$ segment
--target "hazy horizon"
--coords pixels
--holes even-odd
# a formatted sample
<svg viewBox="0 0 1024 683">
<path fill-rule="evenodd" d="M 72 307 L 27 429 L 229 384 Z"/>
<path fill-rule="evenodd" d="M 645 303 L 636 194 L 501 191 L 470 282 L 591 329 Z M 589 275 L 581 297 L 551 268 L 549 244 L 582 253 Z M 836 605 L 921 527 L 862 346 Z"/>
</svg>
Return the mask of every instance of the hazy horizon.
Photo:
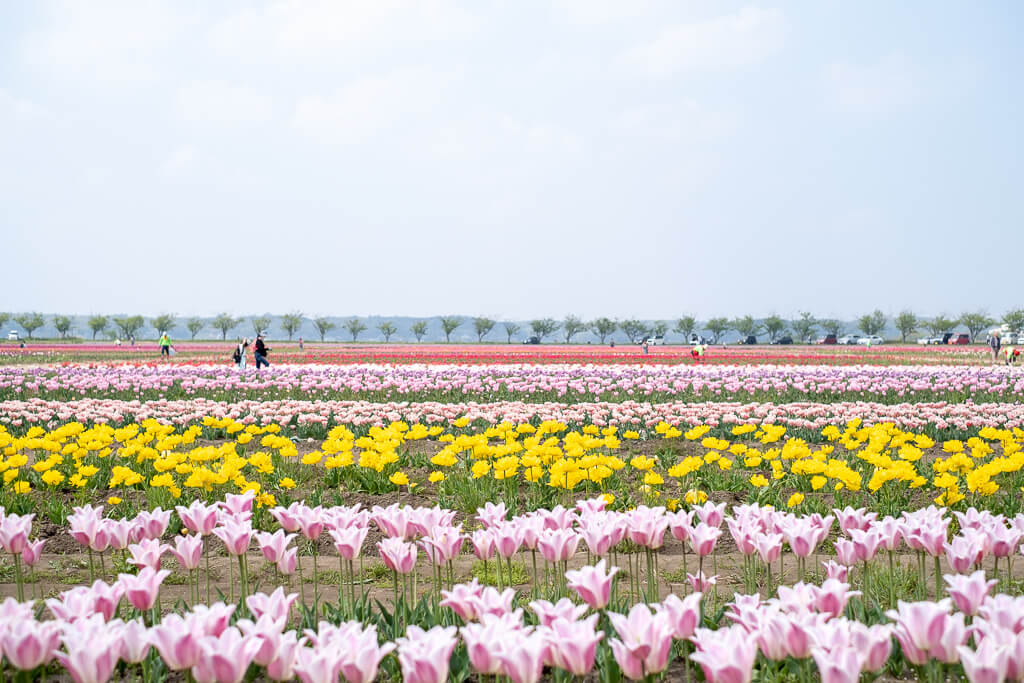
<svg viewBox="0 0 1024 683">
<path fill-rule="evenodd" d="M 813 313 L 822 318 L 850 318 L 876 308 L 953 315 L 980 308 L 995 316 L 1024 303 L 1016 288 L 1024 198 L 1019 191 L 1024 48 L 1017 35 L 1024 11 L 1020 2 L 791 2 L 558 0 L 518 2 L 266 0 L 253 2 L 39 0 L 0 7 L 0 310 L 175 312 L 183 317 L 262 310 L 429 316 L 440 310 L 471 311 L 494 318 L 597 316 L 649 319 L 669 313 L 699 317 Z"/>
</svg>

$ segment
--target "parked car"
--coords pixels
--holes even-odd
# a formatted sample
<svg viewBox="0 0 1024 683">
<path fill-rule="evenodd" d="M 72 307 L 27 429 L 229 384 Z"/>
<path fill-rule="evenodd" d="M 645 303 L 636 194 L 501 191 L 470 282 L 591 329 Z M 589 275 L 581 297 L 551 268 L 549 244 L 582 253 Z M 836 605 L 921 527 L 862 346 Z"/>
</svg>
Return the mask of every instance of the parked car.
<svg viewBox="0 0 1024 683">
<path fill-rule="evenodd" d="M 694 345 L 701 344 L 706 345 L 710 343 L 707 338 L 694 333 L 690 335 L 688 342 L 689 345 Z"/>
<path fill-rule="evenodd" d="M 884 344 L 884 339 L 877 335 L 867 335 L 869 336 L 860 337 L 857 342 L 860 345 L 865 345 L 867 346 Z"/>
<path fill-rule="evenodd" d="M 831 345 L 837 344 L 837 336 L 834 334 L 828 334 L 816 340 L 818 344 Z"/>
<path fill-rule="evenodd" d="M 793 344 L 793 338 L 787 335 L 779 338 L 772 342 L 770 342 L 774 345 L 789 345 Z"/>
<path fill-rule="evenodd" d="M 844 345 L 853 345 L 857 344 L 859 340 L 859 336 L 854 334 L 848 334 L 838 338 L 837 344 Z"/>
<path fill-rule="evenodd" d="M 15 330 L 10 330 L 6 338 L 11 341 L 18 341 L 20 338 L 19 333 Z"/>
<path fill-rule="evenodd" d="M 533 345 L 541 343 L 539 336 L 532 336 L 523 341 L 523 345 Z"/>
<path fill-rule="evenodd" d="M 647 343 L 649 346 L 654 345 L 663 345 L 665 344 L 663 335 L 654 336 L 648 337 L 640 342 L 640 344 Z"/>
<path fill-rule="evenodd" d="M 749 335 L 744 338 L 738 341 L 737 343 L 743 345 L 755 345 L 758 343 L 755 335 Z"/>
<path fill-rule="evenodd" d="M 920 345 L 938 345 L 942 343 L 942 338 L 938 336 L 934 336 L 930 337 L 919 338 L 916 342 Z"/>
<path fill-rule="evenodd" d="M 970 335 L 965 333 L 961 333 L 952 338 L 948 342 L 949 344 L 958 345 L 969 345 L 971 342 Z"/>
</svg>

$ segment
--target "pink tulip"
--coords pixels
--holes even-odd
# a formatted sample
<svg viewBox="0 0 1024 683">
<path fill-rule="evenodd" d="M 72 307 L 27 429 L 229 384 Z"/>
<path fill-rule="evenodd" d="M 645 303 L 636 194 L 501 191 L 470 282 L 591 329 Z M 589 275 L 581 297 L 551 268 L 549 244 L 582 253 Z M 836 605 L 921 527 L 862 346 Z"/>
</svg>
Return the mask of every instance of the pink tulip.
<svg viewBox="0 0 1024 683">
<path fill-rule="evenodd" d="M 1010 653 L 1009 649 L 996 643 L 994 639 L 984 638 L 975 651 L 963 646 L 958 647 L 959 660 L 963 667 L 965 675 L 970 683 L 1000 683 L 1007 679 L 1008 662 Z"/>
<path fill-rule="evenodd" d="M 496 504 L 488 502 L 483 507 L 477 509 L 477 518 L 482 524 L 485 529 L 489 529 L 506 519 L 508 512 L 507 508 L 503 502 Z"/>
<path fill-rule="evenodd" d="M 991 589 L 998 583 L 996 579 L 986 580 L 984 570 L 979 570 L 968 576 L 960 574 L 954 575 L 943 575 L 948 587 L 947 591 L 957 609 L 965 614 L 973 616 L 978 613 L 979 608 Z"/>
<path fill-rule="evenodd" d="M 292 606 L 299 597 L 297 593 L 286 594 L 283 587 L 279 586 L 271 594 L 259 593 L 246 597 L 246 604 L 256 619 L 267 616 L 274 620 L 289 618 Z"/>
<path fill-rule="evenodd" d="M 246 636 L 260 641 L 260 647 L 253 657 L 253 661 L 256 665 L 265 667 L 275 659 L 287 620 L 287 615 L 275 620 L 270 614 L 260 614 L 255 622 L 248 619 L 241 619 L 234 625 Z"/>
<path fill-rule="evenodd" d="M 158 650 L 165 665 L 170 669 L 176 671 L 181 671 L 192 668 L 199 660 L 201 653 L 199 641 L 204 634 L 194 632 L 190 624 L 177 614 L 169 614 L 158 624 L 151 629 L 149 635 L 151 644 Z"/>
<path fill-rule="evenodd" d="M 708 589 L 714 587 L 717 583 L 718 575 L 708 575 L 703 572 L 699 571 L 695 574 L 688 573 L 686 576 L 688 582 L 694 592 L 702 593 L 706 593 Z"/>
<path fill-rule="evenodd" d="M 947 561 L 951 569 L 958 574 L 965 574 L 973 566 L 980 564 L 984 554 L 984 549 L 976 537 L 969 538 L 964 536 L 957 536 L 944 546 Z"/>
<path fill-rule="evenodd" d="M 273 533 L 259 532 L 254 533 L 255 538 L 263 556 L 266 561 L 276 563 L 283 555 L 291 541 L 295 538 L 295 534 L 286 534 L 283 530 L 279 529 Z"/>
<path fill-rule="evenodd" d="M 298 520 L 300 533 L 308 540 L 314 541 L 318 539 L 322 533 L 325 525 L 323 519 L 322 510 L 320 506 L 313 508 L 304 505 L 299 508 Z"/>
<path fill-rule="evenodd" d="M 201 500 L 194 500 L 188 507 L 178 506 L 175 509 L 184 526 L 190 531 L 201 536 L 210 535 L 217 523 L 217 516 L 218 506 L 215 504 L 207 506 Z"/>
<path fill-rule="evenodd" d="M 191 613 L 187 615 L 187 620 L 193 629 L 204 635 L 219 637 L 228 626 L 236 608 L 234 604 L 229 605 L 218 601 L 211 605 L 199 604 L 193 606 Z"/>
<path fill-rule="evenodd" d="M 862 658 L 861 653 L 851 648 L 841 648 L 830 650 L 815 648 L 812 652 L 822 683 L 857 683 L 861 674 Z"/>
<path fill-rule="evenodd" d="M 259 639 L 243 636 L 237 628 L 231 627 L 224 630 L 218 637 L 208 636 L 200 640 L 201 657 L 191 669 L 197 683 L 241 683 L 255 655 L 259 650 L 262 644 Z"/>
<path fill-rule="evenodd" d="M 693 640 L 698 650 L 689 657 L 701 666 L 707 683 L 749 683 L 754 662 L 758 652 L 757 643 L 744 628 L 737 625 L 712 631 L 707 629 L 698 629 Z"/>
<path fill-rule="evenodd" d="M 856 529 L 850 529 L 849 533 L 856 557 L 859 562 L 867 562 L 873 560 L 878 551 L 882 541 L 881 535 L 873 529 L 866 530 Z"/>
<path fill-rule="evenodd" d="M 710 526 L 716 527 L 720 527 L 724 520 L 724 516 L 726 503 L 722 503 L 716 504 L 710 501 L 706 501 L 703 505 L 697 506 L 694 509 L 701 522 Z"/>
<path fill-rule="evenodd" d="M 301 647 L 296 650 L 293 668 L 294 672 L 302 683 L 337 683 L 339 678 L 343 653 L 336 647 L 312 649 L 312 648 Z"/>
<path fill-rule="evenodd" d="M 620 638 L 609 641 L 614 657 L 626 676 L 634 680 L 641 680 L 649 675 L 659 673 L 667 667 L 672 641 L 673 630 L 665 613 L 652 613 L 645 604 L 636 604 L 630 611 L 628 616 L 615 613 L 607 613 L 609 618 Z"/>
<path fill-rule="evenodd" d="M 435 565 L 440 565 L 453 560 L 458 555 L 465 540 L 460 527 L 435 527 L 430 530 L 430 534 L 422 540 L 421 544 L 428 556 Z"/>
<path fill-rule="evenodd" d="M 544 600 L 537 600 L 529 603 L 529 607 L 537 615 L 541 625 L 550 628 L 554 621 L 561 620 L 574 622 L 581 618 L 587 610 L 587 605 L 577 605 L 567 598 L 563 598 L 553 604 Z"/>
<path fill-rule="evenodd" d="M 197 535 L 175 536 L 175 547 L 170 550 L 176 559 L 179 565 L 185 570 L 190 571 L 197 569 L 200 565 L 203 549 L 203 540 L 201 536 Z"/>
<path fill-rule="evenodd" d="M 213 534 L 222 540 L 228 553 L 237 557 L 247 552 L 253 535 L 253 530 L 250 521 L 240 522 L 231 517 L 226 517 L 221 520 L 221 525 L 213 529 Z"/>
<path fill-rule="evenodd" d="M 129 545 L 128 548 L 130 555 L 129 563 L 134 565 L 139 568 L 148 567 L 154 570 L 159 570 L 161 565 L 161 559 L 163 554 L 171 550 L 170 546 L 161 543 L 156 539 L 144 539 L 135 544 Z"/>
<path fill-rule="evenodd" d="M 493 535 L 495 542 L 495 550 L 498 556 L 504 559 L 512 558 L 520 549 L 523 543 L 524 537 L 524 532 L 520 526 L 512 522 L 501 522 L 491 527 L 490 530 Z"/>
<path fill-rule="evenodd" d="M 138 514 L 135 519 L 135 523 L 141 532 L 142 538 L 149 539 L 158 539 L 162 537 L 166 531 L 169 524 L 171 512 L 162 510 L 159 506 L 151 511 L 143 511 Z"/>
<path fill-rule="evenodd" d="M 302 502 L 293 502 L 287 508 L 279 506 L 269 509 L 270 513 L 286 532 L 298 532 L 301 526 L 299 519 L 300 512 L 304 505 Z"/>
<path fill-rule="evenodd" d="M 483 587 L 475 577 L 472 582 L 454 585 L 451 590 L 441 590 L 442 599 L 438 605 L 448 607 L 465 621 L 470 622 L 479 618 L 479 605 Z"/>
<path fill-rule="evenodd" d="M 471 535 L 471 541 L 473 545 L 474 555 L 481 560 L 489 560 L 494 557 L 496 548 L 494 536 L 490 530 L 484 529 L 475 531 Z"/>
<path fill-rule="evenodd" d="M 664 612 L 673 632 L 673 637 L 677 640 L 685 640 L 690 638 L 694 633 L 701 620 L 701 602 L 703 597 L 701 593 L 692 593 L 682 600 L 674 594 L 669 594 L 660 605 L 653 605 L 658 612 Z"/>
<path fill-rule="evenodd" d="M 901 645 L 904 655 L 912 664 L 921 665 L 927 662 L 932 652 L 939 646 L 945 632 L 950 626 L 950 616 L 951 602 L 948 598 L 937 602 L 924 602 L 906 603 L 898 600 L 898 609 L 887 611 L 887 616 L 898 623 L 894 634 Z"/>
<path fill-rule="evenodd" d="M 285 551 L 281 558 L 280 557 L 276 564 L 277 570 L 282 574 L 289 576 L 295 572 L 297 567 L 297 556 L 298 548 L 292 547 Z"/>
<path fill-rule="evenodd" d="M 105 683 L 109 680 L 118 661 L 121 649 L 120 634 L 115 630 L 110 629 L 100 615 L 96 614 L 94 618 L 77 622 L 73 627 L 65 629 L 62 640 L 65 652 L 55 652 L 54 656 L 68 672 L 76 683 Z"/>
<path fill-rule="evenodd" d="M 33 618 L 9 622 L 0 636 L 3 653 L 11 666 L 22 671 L 30 671 L 52 660 L 60 641 L 60 629 L 57 621 L 37 622 Z"/>
<path fill-rule="evenodd" d="M 81 546 L 95 549 L 97 535 L 102 534 L 104 539 L 108 538 L 108 532 L 104 529 L 102 514 L 103 506 L 95 507 L 87 506 L 73 508 L 73 513 L 66 518 L 69 525 L 69 533 Z M 104 550 L 110 541 L 106 540 L 103 544 Z"/>
<path fill-rule="evenodd" d="M 815 595 L 814 606 L 819 612 L 834 617 L 842 616 L 850 597 L 862 595 L 860 591 L 851 591 L 849 584 L 833 579 L 826 579 L 820 587 L 812 587 L 812 591 Z"/>
<path fill-rule="evenodd" d="M 255 498 L 255 494 L 251 491 L 247 491 L 242 494 L 226 494 L 224 501 L 220 502 L 221 509 L 229 515 L 237 517 L 241 519 L 248 520 L 251 515 Z"/>
<path fill-rule="evenodd" d="M 691 547 L 696 554 L 701 557 L 709 555 L 714 552 L 715 546 L 718 539 L 722 533 L 720 528 L 710 526 L 702 522 L 692 529 L 690 541 Z"/>
<path fill-rule="evenodd" d="M 124 586 L 126 599 L 137 609 L 144 611 L 152 608 L 156 602 L 161 584 L 166 577 L 171 573 L 167 570 L 155 570 L 150 567 L 143 567 L 137 575 L 119 574 L 119 582 Z"/>
<path fill-rule="evenodd" d="M 779 558 L 781 554 L 783 543 L 783 534 L 766 534 L 757 536 L 754 540 L 754 545 L 763 562 L 770 564 Z"/>
<path fill-rule="evenodd" d="M 447 627 L 436 626 L 427 631 L 415 626 L 408 626 L 406 637 L 396 639 L 400 665 L 405 683 L 444 683 L 448 678 L 450 658 L 457 642 L 455 626 Z"/>
<path fill-rule="evenodd" d="M 548 642 L 544 634 L 537 633 L 517 637 L 507 644 L 499 651 L 498 656 L 502 660 L 504 674 L 509 677 L 512 683 L 536 683 L 540 680 L 548 650 Z"/>
<path fill-rule="evenodd" d="M 368 532 L 368 527 L 352 526 L 341 529 L 330 529 L 329 534 L 340 557 L 347 560 L 353 560 L 359 557 Z"/>
<path fill-rule="evenodd" d="M 626 514 L 627 526 L 627 533 L 631 541 L 639 546 L 651 549 L 658 549 L 663 545 L 665 533 L 668 529 L 669 521 L 665 516 L 665 507 L 656 507 L 639 506 Z"/>
<path fill-rule="evenodd" d="M 40 540 L 28 542 L 22 552 L 21 559 L 27 566 L 33 566 L 40 560 L 43 547 L 45 544 L 45 539 L 40 539 Z"/>
<path fill-rule="evenodd" d="M 511 588 L 507 588 L 500 592 L 495 587 L 487 586 L 480 593 L 477 605 L 477 611 L 481 618 L 485 615 L 501 616 L 505 614 L 512 613 L 512 603 L 517 592 Z"/>
<path fill-rule="evenodd" d="M 612 584 L 615 575 L 619 570 L 618 566 L 612 567 L 610 571 L 606 571 L 605 560 L 601 559 L 596 565 L 583 567 L 577 570 L 570 570 L 565 573 L 568 587 L 573 589 L 592 609 L 598 610 L 603 608 L 609 603 Z"/>
<path fill-rule="evenodd" d="M 831 579 L 835 579 L 842 582 L 846 582 L 849 574 L 849 566 L 841 564 L 831 560 L 829 560 L 822 563 L 826 571 L 826 578 Z"/>
<path fill-rule="evenodd" d="M 529 632 L 522 627 L 521 614 L 517 617 L 510 614 L 498 615 L 483 615 L 480 623 L 470 623 L 460 629 L 470 663 L 474 670 L 483 675 L 501 675 L 504 671 L 504 664 L 500 655 L 509 642 L 526 636 Z"/>
<path fill-rule="evenodd" d="M 117 520 L 102 520 L 109 536 L 109 543 L 110 547 L 116 550 L 124 550 L 131 544 L 140 540 L 141 535 L 134 521 L 125 519 Z"/>
<path fill-rule="evenodd" d="M 586 543 L 591 553 L 598 557 L 603 557 L 607 555 L 613 545 L 615 545 L 615 528 L 613 524 L 609 522 L 596 522 L 586 524 L 581 528 L 580 532 L 583 539 Z"/>
<path fill-rule="evenodd" d="M 341 663 L 341 673 L 348 683 L 369 683 L 377 679 L 379 666 L 382 659 L 395 649 L 395 643 L 379 645 L 376 629 L 372 626 L 364 630 L 357 632 L 350 642 Z"/>
<path fill-rule="evenodd" d="M 549 656 L 552 666 L 567 671 L 573 675 L 581 677 L 593 670 L 597 645 L 604 636 L 604 632 L 596 632 L 595 628 L 599 615 L 594 614 L 581 621 L 562 619 L 554 619 L 549 626 L 550 630 L 547 635 L 549 642 Z"/>
<path fill-rule="evenodd" d="M 9 514 L 0 519 L 0 546 L 6 552 L 13 555 L 20 555 L 28 546 L 34 514 L 24 515 Z"/>
<path fill-rule="evenodd" d="M 546 530 L 539 536 L 537 544 L 539 550 L 545 561 L 550 563 L 565 562 L 575 553 L 581 537 L 571 529 L 559 529 L 557 530 Z"/>
<path fill-rule="evenodd" d="M 304 643 L 304 639 L 299 639 L 294 631 L 288 631 L 282 635 L 274 652 L 274 657 L 266 666 L 266 676 L 272 680 L 279 681 L 291 681 L 295 676 L 294 667 L 298 652 Z"/>
<path fill-rule="evenodd" d="M 152 646 L 150 639 L 149 630 L 139 618 L 122 624 L 118 631 L 120 642 L 120 658 L 128 663 L 135 664 L 142 662 L 148 655 Z"/>
<path fill-rule="evenodd" d="M 377 547 L 384 563 L 388 568 L 400 574 L 407 574 L 413 571 L 417 557 L 417 550 L 415 545 L 408 543 L 397 537 L 388 537 L 377 543 Z"/>
<path fill-rule="evenodd" d="M 867 511 L 866 508 L 853 509 L 852 507 L 848 506 L 843 510 L 834 509 L 833 511 L 839 522 L 841 531 L 847 535 L 851 529 L 867 530 L 877 518 L 877 513 Z"/>
<path fill-rule="evenodd" d="M 835 541 L 834 546 L 836 553 L 836 562 L 847 567 L 855 566 L 859 560 L 856 547 L 851 540 L 840 538 Z"/>
</svg>

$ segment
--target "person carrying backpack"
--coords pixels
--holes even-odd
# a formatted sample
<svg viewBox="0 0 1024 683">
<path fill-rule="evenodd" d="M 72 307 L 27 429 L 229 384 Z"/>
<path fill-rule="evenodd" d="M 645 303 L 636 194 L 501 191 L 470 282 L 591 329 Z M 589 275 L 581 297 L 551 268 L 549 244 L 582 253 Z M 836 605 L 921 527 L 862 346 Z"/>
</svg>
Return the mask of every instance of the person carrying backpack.
<svg viewBox="0 0 1024 683">
<path fill-rule="evenodd" d="M 262 365 L 269 367 L 269 363 L 267 359 L 267 354 L 269 350 L 266 346 L 263 339 L 262 334 L 258 334 L 255 341 L 254 350 L 254 354 L 256 362 L 256 369 L 259 370 Z"/>
</svg>

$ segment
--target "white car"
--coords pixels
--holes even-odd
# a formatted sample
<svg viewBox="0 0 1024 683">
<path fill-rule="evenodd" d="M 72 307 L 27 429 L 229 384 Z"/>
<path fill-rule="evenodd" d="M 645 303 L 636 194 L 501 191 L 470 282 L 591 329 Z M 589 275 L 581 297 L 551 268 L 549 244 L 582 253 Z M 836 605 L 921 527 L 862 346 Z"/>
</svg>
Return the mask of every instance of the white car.
<svg viewBox="0 0 1024 683">
<path fill-rule="evenodd" d="M 838 338 L 836 343 L 840 345 L 854 345 L 858 343 L 859 339 L 858 335 L 851 334 L 847 334 Z"/>
<path fill-rule="evenodd" d="M 884 344 L 884 339 L 877 335 L 870 335 L 861 337 L 857 340 L 857 344 L 869 346 L 874 345 L 879 345 Z"/>
<path fill-rule="evenodd" d="M 924 338 L 920 338 L 916 341 L 920 345 L 939 345 L 943 342 L 941 337 L 926 337 Z"/>
<path fill-rule="evenodd" d="M 651 336 L 642 341 L 641 344 L 646 343 L 650 346 L 659 345 L 665 345 L 664 336 Z"/>
<path fill-rule="evenodd" d="M 10 330 L 6 338 L 10 341 L 18 341 L 20 338 L 19 333 L 15 330 Z"/>
</svg>

